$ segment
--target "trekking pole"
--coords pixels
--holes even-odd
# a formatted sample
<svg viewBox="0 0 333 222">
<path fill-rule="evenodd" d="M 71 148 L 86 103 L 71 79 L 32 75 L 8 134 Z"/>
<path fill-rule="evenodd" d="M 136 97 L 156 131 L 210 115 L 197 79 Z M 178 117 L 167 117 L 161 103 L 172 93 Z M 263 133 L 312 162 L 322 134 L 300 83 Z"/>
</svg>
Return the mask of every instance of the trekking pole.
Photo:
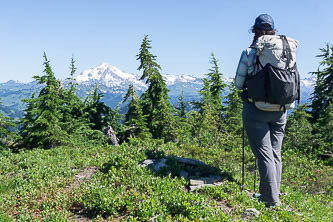
<svg viewBox="0 0 333 222">
<path fill-rule="evenodd" d="M 245 160 L 245 153 L 244 149 L 245 145 L 244 127 L 243 125 L 242 132 L 242 181 L 241 190 L 245 189 L 244 188 L 244 174 L 245 162 L 244 164 Z"/>
<path fill-rule="evenodd" d="M 254 193 L 256 193 L 256 172 L 257 164 L 257 160 L 255 157 L 254 170 Z"/>
</svg>

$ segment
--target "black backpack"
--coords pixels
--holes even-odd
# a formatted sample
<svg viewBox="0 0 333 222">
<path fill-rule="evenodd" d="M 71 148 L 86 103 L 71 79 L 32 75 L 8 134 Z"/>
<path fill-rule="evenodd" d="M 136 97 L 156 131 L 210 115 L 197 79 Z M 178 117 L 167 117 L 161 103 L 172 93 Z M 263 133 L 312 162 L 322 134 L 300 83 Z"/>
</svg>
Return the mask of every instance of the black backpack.
<svg viewBox="0 0 333 222">
<path fill-rule="evenodd" d="M 297 68 L 296 64 L 291 68 L 289 68 L 291 57 L 291 50 L 288 41 L 284 35 L 280 35 L 283 45 L 283 52 L 282 57 L 286 60 L 286 64 L 285 69 L 275 67 L 268 63 L 263 67 L 259 59 L 258 55 L 256 59 L 256 67 L 262 69 L 253 76 L 249 77 L 246 81 L 247 90 L 248 98 L 250 98 L 254 101 L 262 101 L 267 102 L 273 104 L 279 104 L 285 110 L 286 104 L 291 104 L 296 100 L 300 103 L 300 77 Z"/>
</svg>

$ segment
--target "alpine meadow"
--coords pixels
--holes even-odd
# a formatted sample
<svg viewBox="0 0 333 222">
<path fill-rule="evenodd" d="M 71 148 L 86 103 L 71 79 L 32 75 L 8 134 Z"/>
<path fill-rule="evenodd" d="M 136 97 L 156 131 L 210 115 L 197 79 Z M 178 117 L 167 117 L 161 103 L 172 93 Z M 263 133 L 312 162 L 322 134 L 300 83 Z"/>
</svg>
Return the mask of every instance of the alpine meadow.
<svg viewBox="0 0 333 222">
<path fill-rule="evenodd" d="M 319 68 L 311 73 L 315 81 L 314 90 L 309 103 L 299 103 L 293 110 L 289 111 L 282 151 L 283 169 L 280 197 L 282 204 L 274 208 L 267 208 L 264 203 L 253 198 L 252 194 L 259 190 L 259 178 L 254 156 L 244 132 L 242 118 L 243 102 L 234 82 L 226 82 L 214 52 L 207 59 L 207 71 L 202 81 L 202 88 L 197 91 L 199 100 L 186 101 L 183 89 L 179 89 L 179 96 L 175 103 L 171 103 L 167 83 L 161 72 L 162 68 L 158 61 L 158 56 L 152 53 L 153 41 L 145 34 L 136 56 L 140 77 L 136 80 L 144 81 L 147 87 L 139 93 L 131 82 L 120 104 L 126 108 L 112 107 L 105 104 L 100 86 L 96 83 L 87 96 L 78 95 L 76 76 L 76 62 L 74 58 L 69 62 L 68 78 L 64 81 L 57 79 L 47 55 L 43 55 L 44 73 L 33 77 L 38 86 L 32 96 L 23 100 L 25 110 L 22 118 L 12 118 L 0 111 L 0 221 L 333 221 L 333 171 L 332 167 L 333 145 L 333 44 L 327 44 L 318 50 Z M 243 157 L 242 148 L 246 151 Z"/>
</svg>

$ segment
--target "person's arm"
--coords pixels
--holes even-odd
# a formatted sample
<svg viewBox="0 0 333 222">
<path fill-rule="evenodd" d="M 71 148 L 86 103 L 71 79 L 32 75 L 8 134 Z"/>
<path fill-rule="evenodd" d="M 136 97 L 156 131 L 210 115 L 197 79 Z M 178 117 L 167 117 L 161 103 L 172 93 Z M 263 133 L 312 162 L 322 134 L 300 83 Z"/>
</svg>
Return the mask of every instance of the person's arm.
<svg viewBox="0 0 333 222">
<path fill-rule="evenodd" d="M 242 52 L 241 56 L 236 73 L 235 80 L 235 84 L 236 88 L 241 89 L 243 89 L 243 87 L 248 71 L 248 57 L 246 51 L 246 50 Z"/>
</svg>

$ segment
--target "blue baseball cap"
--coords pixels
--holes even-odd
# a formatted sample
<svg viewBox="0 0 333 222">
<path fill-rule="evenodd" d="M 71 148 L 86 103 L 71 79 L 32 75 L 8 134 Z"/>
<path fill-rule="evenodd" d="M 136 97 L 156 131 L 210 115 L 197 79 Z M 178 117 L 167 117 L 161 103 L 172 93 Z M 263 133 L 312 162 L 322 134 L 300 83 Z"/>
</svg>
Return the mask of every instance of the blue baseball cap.
<svg viewBox="0 0 333 222">
<path fill-rule="evenodd" d="M 267 14 L 261 14 L 255 19 L 255 23 L 253 27 L 258 29 L 267 31 L 274 30 L 274 22 L 271 16 Z M 269 26 L 266 25 L 268 24 Z"/>
</svg>

